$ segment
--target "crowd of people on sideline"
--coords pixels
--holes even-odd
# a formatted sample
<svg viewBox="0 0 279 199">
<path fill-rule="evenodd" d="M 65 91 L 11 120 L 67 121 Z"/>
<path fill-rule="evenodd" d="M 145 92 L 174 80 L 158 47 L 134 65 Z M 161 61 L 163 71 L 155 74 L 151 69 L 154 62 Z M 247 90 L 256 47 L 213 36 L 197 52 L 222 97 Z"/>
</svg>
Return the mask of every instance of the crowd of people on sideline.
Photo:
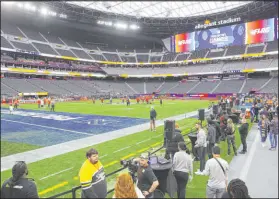
<svg viewBox="0 0 279 199">
<path fill-rule="evenodd" d="M 240 154 L 245 154 L 247 151 L 247 145 L 246 140 L 248 133 L 249 125 L 247 121 L 247 114 L 242 112 L 239 116 L 239 121 L 237 125 L 228 113 L 223 110 L 216 114 L 211 114 L 207 119 L 207 124 L 205 129 L 199 121 L 195 123 L 197 139 L 194 146 L 194 150 L 196 150 L 200 164 L 198 171 L 194 172 L 193 159 L 189 149 L 187 147 L 177 124 L 174 138 L 166 149 L 166 158 L 172 160 L 172 171 L 177 183 L 177 198 L 186 198 L 187 185 L 194 178 L 194 174 L 208 176 L 208 180 L 205 186 L 206 194 L 206 198 L 250 198 L 249 192 L 245 182 L 240 179 L 234 179 L 228 182 L 229 163 L 221 157 L 221 150 L 218 144 L 223 141 L 227 141 L 227 154 L 229 156 L 232 148 L 235 156 L 238 154 L 235 143 L 235 135 L 237 128 L 240 136 L 243 147 Z M 132 160 L 137 164 L 137 178 L 136 183 L 129 172 L 122 173 L 117 177 L 112 198 L 154 198 L 157 189 L 159 185 L 159 181 L 153 171 L 149 162 L 149 156 L 143 154 L 139 157 Z M 251 121 L 257 121 L 262 140 L 263 147 L 269 134 L 271 150 L 276 150 L 278 133 L 278 104 L 277 97 L 265 96 L 252 96 L 253 105 L 250 111 Z M 82 191 L 81 198 L 103 198 L 107 197 L 107 182 L 104 168 L 99 159 L 99 154 L 97 150 L 93 148 L 86 152 L 86 159 L 79 172 L 79 177 Z M 12 177 L 5 181 L 2 186 L 1 193 L 1 198 L 39 198 L 36 185 L 33 179 L 27 178 L 28 172 L 27 166 L 25 162 L 21 161 L 15 164 L 12 169 Z M 226 103 L 228 107 L 231 105 L 231 100 L 221 99 L 219 108 L 222 109 L 222 103 Z M 237 105 L 236 97 L 232 102 Z M 156 119 L 156 114 L 151 117 Z M 205 159 L 208 154 L 208 160 Z M 260 116 L 259 121 L 257 115 Z"/>
</svg>

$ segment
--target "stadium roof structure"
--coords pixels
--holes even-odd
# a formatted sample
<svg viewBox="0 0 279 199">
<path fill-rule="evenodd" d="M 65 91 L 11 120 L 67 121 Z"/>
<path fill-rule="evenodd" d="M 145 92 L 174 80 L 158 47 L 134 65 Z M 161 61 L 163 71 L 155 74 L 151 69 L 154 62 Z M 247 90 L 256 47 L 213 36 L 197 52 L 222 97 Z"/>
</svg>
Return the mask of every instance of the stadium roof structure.
<svg viewBox="0 0 279 199">
<path fill-rule="evenodd" d="M 134 32 L 133 34 L 143 35 L 156 38 L 165 38 L 172 35 L 184 32 L 194 31 L 197 24 L 203 24 L 205 20 L 214 21 L 225 20 L 229 18 L 233 18 L 240 17 L 242 22 L 274 17 L 278 16 L 278 1 L 272 1 L 203 1 L 164 1 L 166 2 L 146 1 L 91 1 L 48 1 L 44 2 L 45 5 L 68 15 L 68 20 L 72 20 L 76 22 L 87 23 L 101 27 L 98 23 L 99 20 L 114 22 L 117 21 L 122 21 L 132 23 L 139 26 L 140 30 Z"/>
<path fill-rule="evenodd" d="M 139 18 L 143 17 L 152 18 L 173 18 L 190 17 L 204 15 L 212 14 L 229 10 L 251 3 L 253 1 L 66 1 L 66 3 L 80 6 L 81 7 L 97 10 L 104 12 L 136 17 Z"/>
<path fill-rule="evenodd" d="M 53 28 L 55 22 L 59 28 L 65 25 L 73 27 L 77 29 L 88 31 L 90 28 L 90 33 L 114 35 L 125 35 L 125 37 L 130 37 L 161 40 L 175 34 L 196 31 L 196 26 L 200 24 L 205 24 L 206 21 L 215 22 L 230 19 L 240 18 L 241 20 L 233 23 L 243 23 L 249 21 L 278 17 L 278 1 L 260 1 L 255 1 L 189 1 L 149 1 L 93 1 L 39 1 L 29 2 L 29 4 L 34 6 L 39 10 L 30 14 L 28 21 L 32 21 L 37 20 L 36 24 L 42 25 L 53 23 Z M 63 18 L 59 17 L 46 17 L 42 22 L 41 17 L 34 17 L 36 13 L 40 15 L 41 10 L 56 13 L 67 17 Z M 16 18 L 14 15 L 19 15 L 20 11 L 28 12 L 22 8 L 10 16 L 10 9 L 7 9 L 7 15 L 11 17 Z M 128 24 L 129 28 L 116 30 L 114 25 L 119 24 Z M 1 8 L 1 17 L 5 10 Z M 12 6 L 11 9 L 15 9 L 19 6 Z M 20 0 L 16 4 L 22 4 Z M 136 28 L 132 29 L 132 25 Z M 209 27 L 214 29 L 214 26 Z"/>
</svg>

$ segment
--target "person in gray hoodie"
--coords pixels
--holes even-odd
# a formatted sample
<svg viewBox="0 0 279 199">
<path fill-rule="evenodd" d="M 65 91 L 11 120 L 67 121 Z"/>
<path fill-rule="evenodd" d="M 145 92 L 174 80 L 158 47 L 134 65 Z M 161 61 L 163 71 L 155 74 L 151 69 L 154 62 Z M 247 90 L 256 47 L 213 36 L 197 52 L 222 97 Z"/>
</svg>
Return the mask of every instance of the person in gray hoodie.
<svg viewBox="0 0 279 199">
<path fill-rule="evenodd" d="M 208 156 L 209 159 L 213 157 L 212 150 L 216 142 L 216 127 L 214 126 L 214 122 L 210 119 L 212 118 L 207 118 L 208 130 L 207 138 Z"/>
<path fill-rule="evenodd" d="M 202 173 L 205 168 L 205 164 L 206 148 L 207 147 L 206 134 L 204 130 L 203 131 L 201 123 L 202 122 L 198 121 L 195 126 L 197 130 L 197 140 L 194 147 L 197 148 L 199 158 L 200 162 L 200 169 L 194 174 L 201 175 L 202 175 Z"/>
</svg>

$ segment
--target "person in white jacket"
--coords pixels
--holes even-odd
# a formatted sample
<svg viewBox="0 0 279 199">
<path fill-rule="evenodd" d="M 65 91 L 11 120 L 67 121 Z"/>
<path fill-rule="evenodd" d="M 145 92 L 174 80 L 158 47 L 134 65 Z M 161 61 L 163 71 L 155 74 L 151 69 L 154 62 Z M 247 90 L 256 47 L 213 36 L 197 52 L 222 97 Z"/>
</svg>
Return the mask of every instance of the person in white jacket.
<svg viewBox="0 0 279 199">
<path fill-rule="evenodd" d="M 128 199 L 135 198 L 145 198 L 145 197 L 141 191 L 133 182 L 133 180 L 130 174 L 128 173 L 123 173 L 118 176 L 116 181 L 114 194 L 112 198 L 130 198 Z"/>
<path fill-rule="evenodd" d="M 197 172 L 194 173 L 197 175 L 203 175 L 203 171 L 205 168 L 205 162 L 206 150 L 207 144 L 205 131 L 202 128 L 201 122 L 199 121 L 198 121 L 195 126 L 197 130 L 197 140 L 194 147 L 197 148 L 199 158 L 200 162 L 200 170 L 199 168 Z"/>
</svg>

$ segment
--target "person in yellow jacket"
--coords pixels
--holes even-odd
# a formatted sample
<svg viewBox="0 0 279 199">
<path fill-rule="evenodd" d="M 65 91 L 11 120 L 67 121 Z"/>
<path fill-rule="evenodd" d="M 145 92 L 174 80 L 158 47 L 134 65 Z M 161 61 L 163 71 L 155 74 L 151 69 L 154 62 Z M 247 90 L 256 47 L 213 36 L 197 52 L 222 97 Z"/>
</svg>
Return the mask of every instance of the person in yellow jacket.
<svg viewBox="0 0 279 199">
<path fill-rule="evenodd" d="M 86 154 L 87 159 L 83 164 L 79 172 L 80 183 L 82 188 L 82 193 L 81 197 L 84 198 L 106 198 L 107 194 L 107 184 L 103 165 L 101 163 L 98 158 L 98 151 L 95 149 L 91 148 Z"/>
</svg>

